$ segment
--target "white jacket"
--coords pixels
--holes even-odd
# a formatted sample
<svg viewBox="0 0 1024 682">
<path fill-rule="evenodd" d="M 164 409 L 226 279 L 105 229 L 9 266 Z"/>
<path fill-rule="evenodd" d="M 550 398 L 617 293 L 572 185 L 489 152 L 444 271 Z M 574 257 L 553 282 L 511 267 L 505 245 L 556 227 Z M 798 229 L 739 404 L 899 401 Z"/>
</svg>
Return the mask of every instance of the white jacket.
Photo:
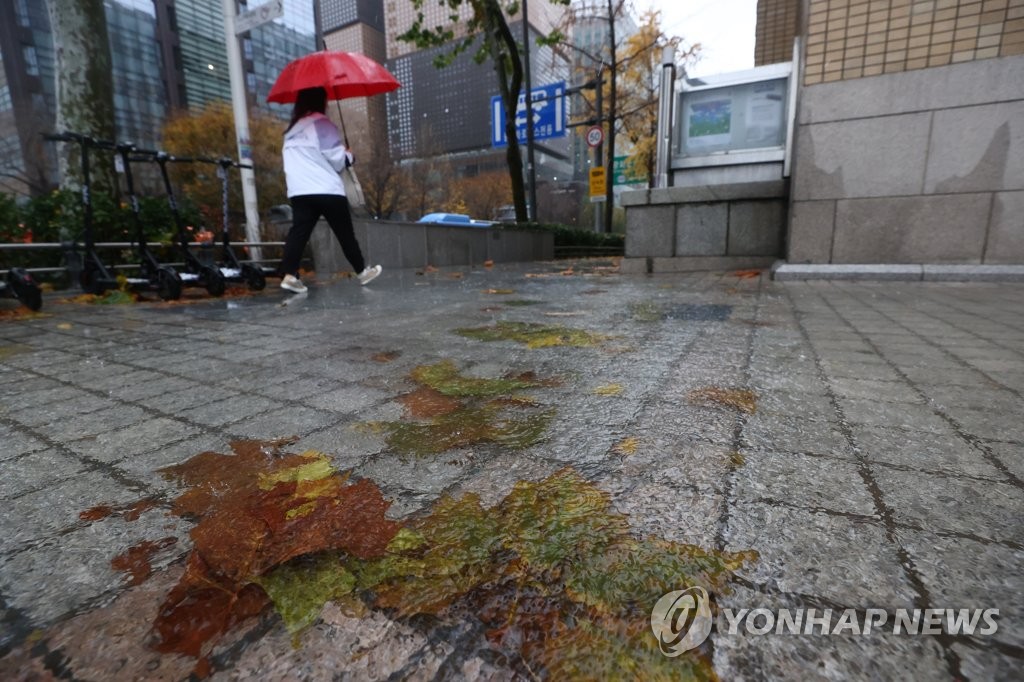
<svg viewBox="0 0 1024 682">
<path fill-rule="evenodd" d="M 336 127 L 324 114 L 312 113 L 302 118 L 285 134 L 283 146 L 283 160 L 288 197 L 316 194 L 345 195 L 345 189 L 339 172 L 352 163 L 353 158 L 341 141 Z"/>
</svg>

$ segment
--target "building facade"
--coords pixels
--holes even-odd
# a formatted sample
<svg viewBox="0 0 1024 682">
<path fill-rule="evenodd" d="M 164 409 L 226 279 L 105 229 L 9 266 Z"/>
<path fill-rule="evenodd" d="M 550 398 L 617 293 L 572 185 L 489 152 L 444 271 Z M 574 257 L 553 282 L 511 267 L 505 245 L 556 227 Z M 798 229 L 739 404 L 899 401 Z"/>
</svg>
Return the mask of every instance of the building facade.
<svg viewBox="0 0 1024 682">
<path fill-rule="evenodd" d="M 935 0 L 930 2 L 841 0 L 761 0 L 768 14 L 798 17 L 803 66 L 795 129 L 786 256 L 791 263 L 1024 263 L 1024 0 Z M 758 27 L 758 54 L 768 58 L 783 54 L 788 30 L 769 23 Z"/>
<path fill-rule="evenodd" d="M 231 100 L 221 3 L 211 0 L 106 0 L 104 6 L 111 56 L 117 138 L 151 148 L 161 146 L 161 127 L 173 111 L 199 108 L 211 102 Z M 56 110 L 53 43 L 45 0 L 16 0 L 0 3 L 0 161 L 0 191 L 24 195 L 42 192 L 58 183 L 55 159 L 50 145 L 42 144 L 42 134 L 53 130 Z M 266 97 L 279 71 L 292 59 L 317 49 L 314 0 L 286 0 L 284 16 L 241 36 L 245 77 L 250 107 L 262 107 L 286 118 L 289 108 L 266 104 Z M 262 2 L 238 3 L 240 12 L 259 6 Z"/>
<path fill-rule="evenodd" d="M 387 153 L 395 162 L 408 163 L 439 156 L 445 157 L 460 177 L 507 169 L 504 147 L 492 147 L 491 98 L 499 93 L 492 64 L 474 62 L 472 48 L 441 69 L 434 65 L 435 58 L 449 50 L 445 47 L 422 49 L 400 38 L 423 11 L 425 25 L 451 25 L 450 14 L 457 12 L 464 22 L 454 25 L 455 38 L 465 37 L 465 22 L 473 9 L 466 4 L 453 11 L 438 3 L 426 2 L 421 10 L 416 10 L 411 2 L 394 0 L 320 0 L 320 16 L 325 41 L 331 49 L 356 50 L 382 62 L 403 86 L 385 97 L 342 101 L 341 108 L 350 138 L 374 141 L 373 154 Z M 529 5 L 531 39 L 531 67 L 533 86 L 569 80 L 569 61 L 550 48 L 536 45 L 536 37 L 550 33 L 563 15 L 563 8 L 546 0 L 532 0 Z M 567 179 L 572 173 L 570 136 L 536 143 L 538 185 Z M 522 20 L 510 22 L 510 29 L 517 38 L 522 36 Z M 366 134 L 353 135 L 353 130 Z"/>
</svg>

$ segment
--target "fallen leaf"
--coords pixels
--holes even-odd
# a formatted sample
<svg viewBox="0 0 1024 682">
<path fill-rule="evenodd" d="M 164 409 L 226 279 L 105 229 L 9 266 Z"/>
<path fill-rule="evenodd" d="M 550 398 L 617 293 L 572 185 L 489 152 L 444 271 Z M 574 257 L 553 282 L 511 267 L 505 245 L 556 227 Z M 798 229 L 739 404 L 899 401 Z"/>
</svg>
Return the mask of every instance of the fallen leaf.
<svg viewBox="0 0 1024 682">
<path fill-rule="evenodd" d="M 176 537 L 167 537 L 157 541 L 143 541 L 131 547 L 123 553 L 114 558 L 110 563 L 113 569 L 130 573 L 129 585 L 138 585 L 145 581 L 152 573 L 150 560 L 155 553 L 173 545 L 178 541 Z"/>
<path fill-rule="evenodd" d="M 597 345 L 609 337 L 574 328 L 555 326 L 547 326 L 534 323 L 508 322 L 502 321 L 490 327 L 456 329 L 455 333 L 466 337 L 484 341 L 512 340 L 526 345 L 530 348 L 543 348 L 555 346 L 564 346 L 585 347 Z"/>
<path fill-rule="evenodd" d="M 750 279 L 760 277 L 762 271 L 759 269 L 752 269 L 748 270 L 741 270 L 731 273 L 736 277 L 740 279 Z"/>
<path fill-rule="evenodd" d="M 621 395 L 623 391 L 623 387 L 621 384 L 611 383 L 612 384 L 607 384 L 596 387 L 593 391 L 594 395 L 605 396 L 617 396 Z"/>
<path fill-rule="evenodd" d="M 623 456 L 631 456 L 637 452 L 639 441 L 636 437 L 628 437 L 616 443 L 613 447 L 613 452 Z"/>
<path fill-rule="evenodd" d="M 744 413 L 751 414 L 756 411 L 757 401 L 757 394 L 747 389 L 733 388 L 726 388 L 711 386 L 690 391 L 687 396 L 690 403 L 719 405 L 731 408 Z"/>
</svg>

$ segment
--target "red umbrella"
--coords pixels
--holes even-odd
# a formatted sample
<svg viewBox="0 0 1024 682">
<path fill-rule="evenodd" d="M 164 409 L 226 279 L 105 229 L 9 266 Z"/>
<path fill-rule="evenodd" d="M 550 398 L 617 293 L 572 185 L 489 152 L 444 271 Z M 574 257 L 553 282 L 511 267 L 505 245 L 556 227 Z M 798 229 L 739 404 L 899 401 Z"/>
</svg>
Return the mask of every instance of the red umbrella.
<svg viewBox="0 0 1024 682">
<path fill-rule="evenodd" d="M 372 96 L 397 89 L 401 85 L 385 68 L 375 61 L 361 54 L 341 51 L 329 51 L 325 50 L 307 55 L 291 62 L 280 73 L 267 98 L 268 102 L 293 103 L 299 91 L 306 88 L 321 87 L 327 89 L 328 99 L 336 100 L 353 97 Z"/>
</svg>

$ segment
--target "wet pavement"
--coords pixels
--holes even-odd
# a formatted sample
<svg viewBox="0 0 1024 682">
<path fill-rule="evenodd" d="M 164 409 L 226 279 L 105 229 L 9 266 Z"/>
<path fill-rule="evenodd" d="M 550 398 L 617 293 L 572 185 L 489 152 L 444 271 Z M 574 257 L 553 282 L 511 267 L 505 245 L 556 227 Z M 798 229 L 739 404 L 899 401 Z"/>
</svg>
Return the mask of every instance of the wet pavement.
<svg viewBox="0 0 1024 682">
<path fill-rule="evenodd" d="M 228 298 L 112 305 L 69 301 L 50 294 L 40 315 L 16 315 L 14 302 L 0 301 L 0 674 L 5 679 L 492 679 L 1012 679 L 1024 663 L 1024 285 L 982 283 L 774 283 L 752 272 L 625 276 L 604 260 L 387 273 L 366 288 L 346 279 L 319 283 L 303 296 L 274 290 Z M 663 594 L 696 586 L 707 590 L 717 625 L 699 647 L 670 658 L 651 630 L 651 609 Z M 998 610 L 995 629 L 895 635 L 891 625 L 900 609 Z M 886 613 L 886 627 L 757 633 L 783 610 L 831 610 L 833 628 L 844 613 L 863 625 L 874 608 Z M 723 614 L 763 609 L 732 633 Z"/>
</svg>

